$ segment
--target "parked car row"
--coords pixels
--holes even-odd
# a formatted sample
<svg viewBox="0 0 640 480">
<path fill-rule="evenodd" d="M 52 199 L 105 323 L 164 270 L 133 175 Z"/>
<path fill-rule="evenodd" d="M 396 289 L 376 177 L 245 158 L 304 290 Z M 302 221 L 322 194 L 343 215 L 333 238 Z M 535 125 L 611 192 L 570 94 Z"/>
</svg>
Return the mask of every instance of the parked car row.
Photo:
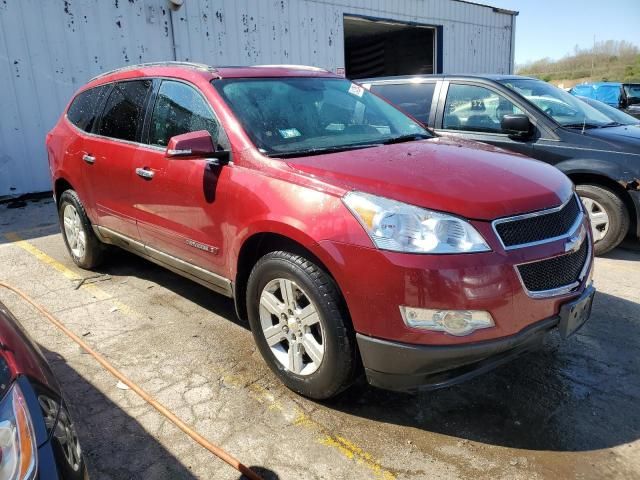
<svg viewBox="0 0 640 480">
<path fill-rule="evenodd" d="M 632 190 L 624 184 L 632 164 L 620 139 L 625 135 L 604 116 L 571 95 L 561 97 L 533 80 L 516 78 L 422 77 L 407 83 L 425 93 L 400 103 L 416 120 L 357 84 L 318 68 L 277 66 L 215 68 L 191 63 L 162 63 L 129 67 L 98 76 L 80 89 L 46 139 L 51 175 L 64 241 L 75 264 L 90 270 L 108 257 L 107 244 L 126 249 L 234 299 L 239 318 L 248 318 L 255 341 L 265 361 L 286 386 L 313 399 L 327 399 L 346 389 L 363 370 L 371 385 L 392 389 L 438 388 L 460 382 L 536 348 L 552 330 L 566 338 L 587 322 L 595 290 L 592 285 L 594 235 L 602 252 L 617 243 L 631 221 Z M 596 204 L 585 209 L 570 179 L 554 167 L 508 151 L 544 157 L 574 175 L 579 193 Z M 606 177 L 616 186 L 599 184 L 590 174 L 605 163 L 610 166 Z M 382 80 L 372 88 L 382 94 L 400 80 Z M 593 146 L 594 156 L 579 157 L 577 144 Z M 608 216 L 592 230 L 588 218 L 598 219 L 596 207 Z M 556 107 L 556 103 L 569 103 L 569 112 Z M 419 120 L 447 136 L 432 133 Z M 478 139 L 504 148 L 469 140 Z"/>
<path fill-rule="evenodd" d="M 414 76 L 380 78 L 360 80 L 364 87 L 385 98 L 440 135 L 480 141 L 543 161 L 557 167 L 573 181 L 590 217 L 596 255 L 603 254 L 616 247 L 628 233 L 637 238 L 640 234 L 640 128 L 622 112 L 607 110 L 605 105 L 595 107 L 548 83 L 536 79 L 510 75 L 476 76 L 419 75 Z"/>
<path fill-rule="evenodd" d="M 598 100 L 637 118 L 640 118 L 640 83 L 601 82 L 580 84 L 570 89 L 570 93 L 577 96 Z"/>
</svg>

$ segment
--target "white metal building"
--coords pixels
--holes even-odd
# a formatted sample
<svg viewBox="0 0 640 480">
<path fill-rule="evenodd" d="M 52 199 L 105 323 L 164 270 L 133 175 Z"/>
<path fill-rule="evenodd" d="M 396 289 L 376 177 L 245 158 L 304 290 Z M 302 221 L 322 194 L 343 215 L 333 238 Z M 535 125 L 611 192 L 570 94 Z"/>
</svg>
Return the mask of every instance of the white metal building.
<svg viewBox="0 0 640 480">
<path fill-rule="evenodd" d="M 44 141 L 46 133 L 54 124 L 74 91 L 97 73 L 128 64 L 165 60 L 185 60 L 217 65 L 278 64 L 306 64 L 319 66 L 357 79 L 367 76 L 421 73 L 510 73 L 513 68 L 513 50 L 516 12 L 509 11 L 459 0 L 0 0 L 0 197 L 51 190 Z"/>
</svg>

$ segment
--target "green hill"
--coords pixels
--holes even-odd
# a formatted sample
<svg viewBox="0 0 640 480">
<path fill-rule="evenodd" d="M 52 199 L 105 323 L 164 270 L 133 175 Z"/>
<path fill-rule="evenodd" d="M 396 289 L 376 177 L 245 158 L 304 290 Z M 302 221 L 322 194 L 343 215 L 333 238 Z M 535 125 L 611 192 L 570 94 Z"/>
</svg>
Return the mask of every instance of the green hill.
<svg viewBox="0 0 640 480">
<path fill-rule="evenodd" d="M 555 61 L 547 58 L 515 67 L 518 74 L 536 77 L 557 84 L 569 87 L 581 82 L 598 81 L 609 81 L 640 82 L 640 49 L 636 46 L 629 42 L 608 40 L 609 41 L 597 42 L 592 48 L 582 49 L 575 47 L 573 53 Z"/>
</svg>

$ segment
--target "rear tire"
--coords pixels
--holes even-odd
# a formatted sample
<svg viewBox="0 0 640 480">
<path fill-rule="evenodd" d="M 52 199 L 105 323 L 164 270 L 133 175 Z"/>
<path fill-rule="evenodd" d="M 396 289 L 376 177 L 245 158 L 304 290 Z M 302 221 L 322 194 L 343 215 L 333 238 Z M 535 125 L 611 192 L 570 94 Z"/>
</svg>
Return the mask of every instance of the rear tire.
<svg viewBox="0 0 640 480">
<path fill-rule="evenodd" d="M 247 309 L 249 321 L 256 344 L 267 364 L 287 387 L 304 396 L 318 400 L 327 399 L 336 395 L 351 385 L 357 371 L 356 341 L 351 323 L 334 280 L 318 266 L 301 256 L 281 251 L 268 253 L 257 262 L 250 275 L 247 286 Z"/>
<path fill-rule="evenodd" d="M 602 255 L 612 250 L 622 242 L 628 231 L 630 223 L 629 213 L 622 199 L 612 191 L 603 186 L 590 184 L 576 185 L 576 190 L 581 198 L 591 222 L 594 239 L 594 255 Z"/>
<path fill-rule="evenodd" d="M 66 247 L 75 264 L 84 269 L 92 269 L 102 263 L 105 247 L 96 236 L 86 213 L 84 207 L 77 194 L 74 190 L 66 190 L 61 194 L 58 208 L 60 224 Z"/>
</svg>

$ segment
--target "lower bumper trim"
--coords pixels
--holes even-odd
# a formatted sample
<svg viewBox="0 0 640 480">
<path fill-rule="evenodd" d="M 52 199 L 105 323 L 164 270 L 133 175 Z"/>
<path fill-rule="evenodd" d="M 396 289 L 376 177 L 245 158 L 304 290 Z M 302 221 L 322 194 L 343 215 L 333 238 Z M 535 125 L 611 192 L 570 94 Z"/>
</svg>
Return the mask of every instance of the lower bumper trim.
<svg viewBox="0 0 640 480">
<path fill-rule="evenodd" d="M 558 325 L 561 317 L 555 316 L 536 323 L 511 336 L 500 339 L 469 344 L 440 346 L 407 344 L 379 339 L 357 334 L 357 339 L 368 382 L 372 385 L 381 388 L 400 391 L 411 391 L 419 389 L 430 390 L 446 387 L 462 382 L 493 369 L 541 346 L 547 333 Z"/>
</svg>

